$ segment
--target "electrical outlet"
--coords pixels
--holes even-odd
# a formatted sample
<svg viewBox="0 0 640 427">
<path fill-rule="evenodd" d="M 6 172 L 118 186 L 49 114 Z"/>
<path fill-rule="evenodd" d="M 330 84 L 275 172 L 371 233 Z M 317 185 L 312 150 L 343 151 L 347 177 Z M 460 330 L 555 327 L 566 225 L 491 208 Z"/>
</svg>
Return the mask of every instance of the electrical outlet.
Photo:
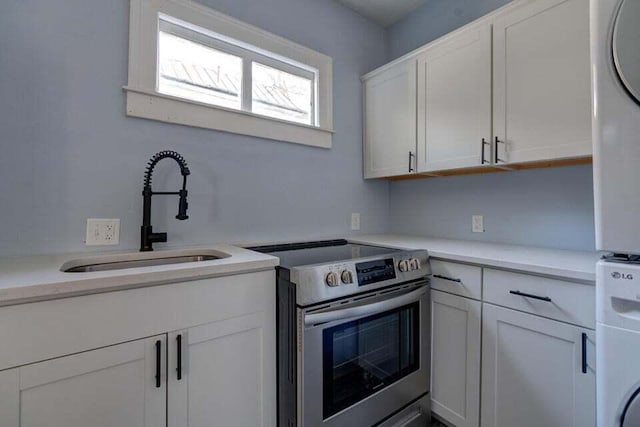
<svg viewBox="0 0 640 427">
<path fill-rule="evenodd" d="M 472 216 L 472 232 L 477 233 L 482 233 L 484 232 L 483 217 L 482 215 L 476 215 Z"/>
<path fill-rule="evenodd" d="M 360 214 L 358 213 L 352 213 L 351 216 L 351 230 L 360 230 Z"/>
<path fill-rule="evenodd" d="M 120 219 L 99 219 L 91 218 L 87 219 L 86 234 L 85 244 L 89 246 L 106 245 L 119 245 Z"/>
</svg>

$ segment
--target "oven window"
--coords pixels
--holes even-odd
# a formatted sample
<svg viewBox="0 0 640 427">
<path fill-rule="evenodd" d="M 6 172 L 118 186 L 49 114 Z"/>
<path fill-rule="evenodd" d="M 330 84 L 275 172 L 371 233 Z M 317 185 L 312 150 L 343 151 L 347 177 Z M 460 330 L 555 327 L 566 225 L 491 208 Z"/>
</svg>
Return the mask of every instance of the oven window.
<svg viewBox="0 0 640 427">
<path fill-rule="evenodd" d="M 331 327 L 323 331 L 323 415 L 325 419 L 354 404 L 390 384 L 419 369 L 419 302 L 410 305 L 365 318 Z"/>
</svg>

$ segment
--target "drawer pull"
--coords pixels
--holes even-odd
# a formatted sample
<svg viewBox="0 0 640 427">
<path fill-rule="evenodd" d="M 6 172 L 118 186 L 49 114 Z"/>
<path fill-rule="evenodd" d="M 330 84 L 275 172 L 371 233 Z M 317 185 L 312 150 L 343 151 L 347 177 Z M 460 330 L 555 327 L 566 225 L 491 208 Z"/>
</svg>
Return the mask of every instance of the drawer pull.
<svg viewBox="0 0 640 427">
<path fill-rule="evenodd" d="M 545 296 L 541 296 L 525 293 L 518 291 L 511 290 L 509 293 L 515 295 L 521 296 L 527 298 L 535 299 L 547 302 L 552 302 L 551 298 Z"/>
<path fill-rule="evenodd" d="M 463 281 L 460 279 L 455 278 L 451 278 L 444 276 L 435 274 L 433 277 L 436 278 L 445 280 L 458 283 L 460 283 Z"/>
<path fill-rule="evenodd" d="M 588 337 L 586 333 L 582 333 L 582 372 L 583 374 L 587 374 L 587 343 Z"/>
</svg>

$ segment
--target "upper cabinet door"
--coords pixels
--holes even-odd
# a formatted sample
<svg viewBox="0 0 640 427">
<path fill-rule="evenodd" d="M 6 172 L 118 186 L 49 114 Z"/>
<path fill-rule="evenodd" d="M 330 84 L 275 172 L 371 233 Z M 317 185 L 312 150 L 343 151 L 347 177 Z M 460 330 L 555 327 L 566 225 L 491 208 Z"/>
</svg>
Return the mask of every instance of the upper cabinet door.
<svg viewBox="0 0 640 427">
<path fill-rule="evenodd" d="M 11 427 L 156 427 L 166 425 L 166 335 L 154 337 L 54 359 L 0 372 L 0 426 Z"/>
<path fill-rule="evenodd" d="M 479 166 L 491 163 L 491 34 L 491 26 L 487 23 L 482 23 L 452 37 L 445 37 L 444 41 L 429 49 L 418 58 L 418 172 L 425 172 Z"/>
<path fill-rule="evenodd" d="M 364 86 L 364 172 L 365 178 L 387 177 L 391 176 L 404 175 L 415 172 L 416 136 L 416 61 L 412 59 L 389 68 L 365 81 Z"/>
<path fill-rule="evenodd" d="M 514 163 L 578 157 L 591 155 L 590 55 L 589 46 L 589 0 L 538 0 L 525 6 L 517 8 L 503 16 L 494 25 L 494 131 L 498 149 L 496 163 Z"/>
</svg>

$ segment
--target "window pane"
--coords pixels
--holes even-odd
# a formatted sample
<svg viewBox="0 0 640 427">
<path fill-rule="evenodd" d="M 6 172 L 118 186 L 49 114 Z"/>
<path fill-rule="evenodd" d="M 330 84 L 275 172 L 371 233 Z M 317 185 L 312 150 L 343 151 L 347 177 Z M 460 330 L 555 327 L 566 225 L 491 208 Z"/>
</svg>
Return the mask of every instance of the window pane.
<svg viewBox="0 0 640 427">
<path fill-rule="evenodd" d="M 196 42 L 161 31 L 159 35 L 159 92 L 170 95 L 234 109 L 241 109 L 242 67 L 242 58 L 222 52 Z"/>
<path fill-rule="evenodd" d="M 254 62 L 252 66 L 252 112 L 271 117 L 307 124 L 312 124 L 312 80 L 292 74 L 258 63 Z"/>
</svg>

